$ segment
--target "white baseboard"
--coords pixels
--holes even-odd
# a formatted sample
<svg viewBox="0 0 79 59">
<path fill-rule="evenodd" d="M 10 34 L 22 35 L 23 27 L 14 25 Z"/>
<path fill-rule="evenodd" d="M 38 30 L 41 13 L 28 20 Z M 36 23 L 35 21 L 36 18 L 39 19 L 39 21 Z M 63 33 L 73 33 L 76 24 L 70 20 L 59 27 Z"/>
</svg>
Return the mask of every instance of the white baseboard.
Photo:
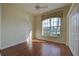
<svg viewBox="0 0 79 59">
<path fill-rule="evenodd" d="M 24 42 L 25 42 L 27 41 L 23 41 L 15 43 L 2 47 L 1 47 L 0 51 L 1 50 L 14 46 L 20 44 Z"/>
<path fill-rule="evenodd" d="M 24 42 L 26 42 L 26 40 L 12 44 L 2 47 L 1 48 L 0 50 L 8 48 L 16 45 L 20 44 Z M 57 40 L 56 43 L 60 43 L 65 44 L 64 42 L 57 42 Z M 45 41 L 49 41 L 51 40 L 47 40 Z M 51 41 L 51 42 L 55 42 L 55 41 Z M 43 40 L 45 40 L 44 38 Z"/>
<path fill-rule="evenodd" d="M 45 40 L 45 39 L 42 39 L 42 40 L 45 40 L 45 41 L 56 42 L 56 43 L 65 44 L 65 42 L 53 41 L 53 40 Z M 40 39 L 41 40 L 41 39 Z"/>
</svg>

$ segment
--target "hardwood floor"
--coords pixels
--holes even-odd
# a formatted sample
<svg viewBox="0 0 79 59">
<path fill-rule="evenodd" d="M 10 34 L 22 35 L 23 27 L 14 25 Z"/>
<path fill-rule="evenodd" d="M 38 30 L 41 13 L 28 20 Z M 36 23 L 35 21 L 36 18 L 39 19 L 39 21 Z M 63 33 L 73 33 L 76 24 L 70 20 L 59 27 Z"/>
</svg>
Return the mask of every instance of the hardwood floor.
<svg viewBox="0 0 79 59">
<path fill-rule="evenodd" d="M 14 46 L 1 50 L 1 55 L 4 56 L 72 56 L 72 54 L 69 48 L 66 46 L 62 44 L 58 44 L 50 42 L 40 40 L 36 40 L 34 41 L 33 41 L 31 46 L 30 48 L 26 42 L 25 42 L 21 44 Z"/>
<path fill-rule="evenodd" d="M 0 51 L 0 57 L 1 55 L 1 49 Z"/>
</svg>

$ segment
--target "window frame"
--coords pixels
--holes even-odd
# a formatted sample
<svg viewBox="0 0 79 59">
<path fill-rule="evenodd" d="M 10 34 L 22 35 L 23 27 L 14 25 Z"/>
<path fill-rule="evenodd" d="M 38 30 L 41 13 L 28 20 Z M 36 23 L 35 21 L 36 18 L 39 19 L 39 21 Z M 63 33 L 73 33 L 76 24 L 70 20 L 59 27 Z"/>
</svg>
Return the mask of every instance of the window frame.
<svg viewBox="0 0 79 59">
<path fill-rule="evenodd" d="M 46 18 L 50 20 L 50 29 L 52 25 L 51 25 L 51 18 L 59 18 L 60 19 L 60 26 L 53 26 L 53 27 L 60 27 L 60 34 L 58 34 L 56 36 L 51 35 L 51 32 L 50 35 L 46 36 L 43 34 L 43 27 L 42 27 L 42 30 L 41 33 L 43 37 L 60 37 L 61 34 L 62 18 L 61 17 L 51 17 L 51 18 Z M 44 20 L 42 20 L 42 23 Z M 57 33 L 57 30 L 56 33 Z M 50 30 L 51 31 L 51 29 Z M 46 19 L 45 20 L 46 20 Z M 43 25 L 42 25 L 43 26 Z"/>
</svg>

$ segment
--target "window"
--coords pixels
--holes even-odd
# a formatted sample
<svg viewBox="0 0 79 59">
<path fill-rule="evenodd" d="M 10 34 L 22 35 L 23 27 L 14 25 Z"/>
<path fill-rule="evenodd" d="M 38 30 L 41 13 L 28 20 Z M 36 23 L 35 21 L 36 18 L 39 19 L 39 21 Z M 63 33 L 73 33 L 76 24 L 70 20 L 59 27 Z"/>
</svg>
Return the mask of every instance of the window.
<svg viewBox="0 0 79 59">
<path fill-rule="evenodd" d="M 61 23 L 61 18 L 57 17 L 53 18 L 49 18 L 42 21 L 42 36 L 49 36 L 56 37 L 60 35 L 60 31 Z"/>
</svg>

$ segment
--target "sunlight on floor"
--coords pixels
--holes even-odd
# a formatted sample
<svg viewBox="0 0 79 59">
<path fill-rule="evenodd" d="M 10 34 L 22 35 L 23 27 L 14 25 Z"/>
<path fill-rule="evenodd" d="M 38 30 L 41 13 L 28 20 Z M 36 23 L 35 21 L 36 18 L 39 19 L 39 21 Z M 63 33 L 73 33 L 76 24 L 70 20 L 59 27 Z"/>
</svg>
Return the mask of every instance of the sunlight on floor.
<svg viewBox="0 0 79 59">
<path fill-rule="evenodd" d="M 27 44 L 30 50 L 31 48 L 32 50 L 32 32 L 31 30 L 27 39 L 26 37 Z"/>
</svg>

